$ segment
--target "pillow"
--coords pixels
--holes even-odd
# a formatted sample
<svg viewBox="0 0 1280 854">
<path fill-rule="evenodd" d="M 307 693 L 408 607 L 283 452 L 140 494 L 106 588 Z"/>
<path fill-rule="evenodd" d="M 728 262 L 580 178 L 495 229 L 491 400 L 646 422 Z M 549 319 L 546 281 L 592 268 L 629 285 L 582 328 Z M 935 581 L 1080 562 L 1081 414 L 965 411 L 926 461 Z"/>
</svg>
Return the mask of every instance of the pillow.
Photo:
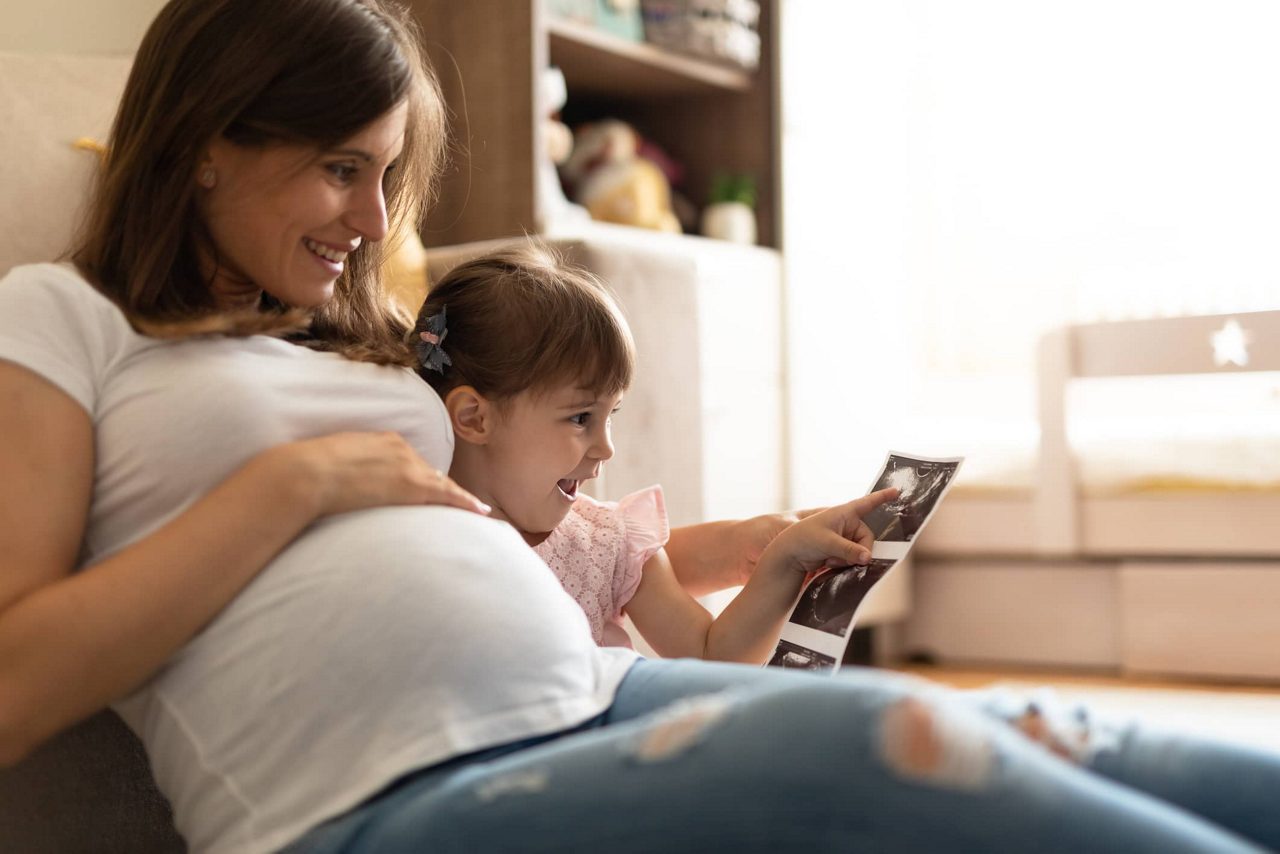
<svg viewBox="0 0 1280 854">
<path fill-rule="evenodd" d="M 0 211 L 0 276 L 18 264 L 57 260 L 70 249 L 98 160 L 95 154 L 75 145 L 82 138 L 106 140 L 131 63 L 129 56 L 65 56 L 0 52 L 0 116 L 0 184 L 4 193 Z"/>
</svg>

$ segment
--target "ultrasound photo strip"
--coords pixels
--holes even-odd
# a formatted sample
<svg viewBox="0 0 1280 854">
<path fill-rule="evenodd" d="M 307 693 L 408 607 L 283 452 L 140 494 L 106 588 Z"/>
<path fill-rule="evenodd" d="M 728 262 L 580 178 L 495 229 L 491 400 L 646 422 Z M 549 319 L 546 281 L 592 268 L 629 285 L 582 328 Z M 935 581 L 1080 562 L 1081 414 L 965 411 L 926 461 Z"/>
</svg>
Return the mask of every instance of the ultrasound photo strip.
<svg viewBox="0 0 1280 854">
<path fill-rule="evenodd" d="M 900 493 L 896 499 L 877 508 L 864 518 L 876 541 L 872 557 L 900 560 L 905 557 L 914 542 L 951 486 L 962 461 L 962 457 L 928 457 L 889 452 L 879 475 L 871 488 L 872 492 L 889 487 L 897 487 Z"/>
<path fill-rule="evenodd" d="M 870 590 L 892 568 L 896 561 L 873 559 L 868 565 L 839 567 L 824 571 L 807 585 L 781 633 L 782 644 L 816 653 L 831 668 L 836 668 L 845 655 L 856 613 Z M 816 666 L 806 669 L 824 669 Z"/>
<path fill-rule="evenodd" d="M 822 670 L 833 668 L 837 664 L 837 659 L 785 641 L 780 641 L 774 653 L 767 666 L 776 666 L 793 669 Z"/>
<path fill-rule="evenodd" d="M 896 486 L 900 494 L 895 500 L 879 507 L 863 520 L 876 536 L 869 565 L 832 568 L 818 575 L 807 585 L 781 634 L 781 638 L 768 665 L 817 670 L 838 670 L 845 657 L 858 611 L 871 590 L 907 553 L 948 490 L 963 459 L 959 457 L 938 458 L 890 452 L 870 491 Z"/>
</svg>

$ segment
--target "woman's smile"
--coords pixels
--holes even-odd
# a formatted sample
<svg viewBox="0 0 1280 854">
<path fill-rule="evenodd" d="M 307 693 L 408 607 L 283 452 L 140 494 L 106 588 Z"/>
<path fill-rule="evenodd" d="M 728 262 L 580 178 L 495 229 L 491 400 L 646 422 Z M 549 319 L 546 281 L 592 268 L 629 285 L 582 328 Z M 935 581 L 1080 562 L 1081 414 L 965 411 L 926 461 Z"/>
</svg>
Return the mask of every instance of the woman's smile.
<svg viewBox="0 0 1280 854">
<path fill-rule="evenodd" d="M 345 266 L 345 261 L 350 252 L 359 246 L 361 242 L 358 237 L 348 249 L 343 249 L 305 237 L 301 240 L 306 249 L 335 277 L 341 275 Z"/>
</svg>

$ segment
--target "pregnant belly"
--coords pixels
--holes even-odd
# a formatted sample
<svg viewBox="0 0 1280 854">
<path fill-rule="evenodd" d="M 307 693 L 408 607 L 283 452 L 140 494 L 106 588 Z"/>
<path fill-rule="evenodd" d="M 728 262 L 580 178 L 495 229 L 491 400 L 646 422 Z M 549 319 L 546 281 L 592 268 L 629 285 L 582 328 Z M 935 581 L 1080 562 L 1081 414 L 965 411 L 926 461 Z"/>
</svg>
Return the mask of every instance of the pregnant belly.
<svg viewBox="0 0 1280 854">
<path fill-rule="evenodd" d="M 157 777 L 179 816 L 202 826 L 233 827 L 244 804 L 255 804 L 252 820 L 266 827 L 348 793 L 364 797 L 401 773 L 473 750 L 571 726 L 604 709 L 629 661 L 594 647 L 584 615 L 543 563 L 509 526 L 461 511 L 442 508 L 388 508 L 336 517 L 313 527 L 281 555 L 152 681 L 118 707 L 144 739 Z"/>
<path fill-rule="evenodd" d="M 284 552 L 199 636 L 170 664 L 162 688 L 170 701 L 193 710 L 217 708 L 244 724 L 216 723 L 221 749 L 234 750 L 237 741 L 248 737 L 260 716 L 318 708 L 375 729 L 380 720 L 400 722 L 407 715 L 448 725 L 456 716 L 494 713 L 546 698 L 581 696 L 595 692 L 599 663 L 586 618 L 549 570 L 508 525 L 462 511 L 435 507 L 378 509 L 336 517 L 314 527 Z"/>
</svg>

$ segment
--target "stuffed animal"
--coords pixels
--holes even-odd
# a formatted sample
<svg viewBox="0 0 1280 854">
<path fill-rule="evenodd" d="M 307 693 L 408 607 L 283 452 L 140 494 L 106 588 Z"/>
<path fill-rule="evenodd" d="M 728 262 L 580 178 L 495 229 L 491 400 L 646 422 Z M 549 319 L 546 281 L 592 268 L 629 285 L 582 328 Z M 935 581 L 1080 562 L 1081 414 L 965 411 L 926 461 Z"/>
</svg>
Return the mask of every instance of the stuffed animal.
<svg viewBox="0 0 1280 854">
<path fill-rule="evenodd" d="M 609 118 L 580 126 L 575 130 L 573 150 L 560 172 L 572 198 L 587 209 L 593 219 L 674 233 L 682 231 L 673 209 L 670 182 L 661 168 L 651 160 L 641 155 L 642 142 L 637 132 L 628 123 Z"/>
<path fill-rule="evenodd" d="M 584 208 L 571 202 L 565 197 L 557 171 L 557 166 L 567 161 L 573 149 L 573 135 L 569 127 L 560 120 L 560 113 L 567 101 L 567 85 L 562 71 L 555 67 L 544 68 L 540 81 L 539 99 L 545 119 L 543 125 L 543 155 L 538 164 L 537 216 L 540 232 L 552 231 L 557 225 L 588 220 L 590 215 Z"/>
</svg>

